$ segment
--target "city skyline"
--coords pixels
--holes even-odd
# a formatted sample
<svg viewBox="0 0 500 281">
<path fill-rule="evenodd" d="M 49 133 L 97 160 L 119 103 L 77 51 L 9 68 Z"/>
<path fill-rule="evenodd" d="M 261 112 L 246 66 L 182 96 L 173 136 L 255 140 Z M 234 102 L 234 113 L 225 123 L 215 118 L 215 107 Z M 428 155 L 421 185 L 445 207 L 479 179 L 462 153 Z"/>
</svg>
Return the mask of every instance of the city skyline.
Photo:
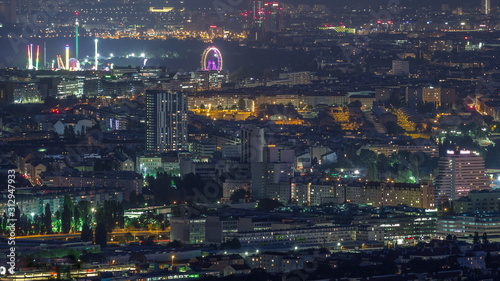
<svg viewBox="0 0 500 281">
<path fill-rule="evenodd" d="M 0 0 L 0 231 L 0 280 L 7 280 L 228 280 L 404 280 L 497 280 L 500 275 L 500 156 L 500 10 L 496 1 L 405 1 L 201 0 L 140 1 L 132 0 L 39 2 L 30 0 Z"/>
</svg>

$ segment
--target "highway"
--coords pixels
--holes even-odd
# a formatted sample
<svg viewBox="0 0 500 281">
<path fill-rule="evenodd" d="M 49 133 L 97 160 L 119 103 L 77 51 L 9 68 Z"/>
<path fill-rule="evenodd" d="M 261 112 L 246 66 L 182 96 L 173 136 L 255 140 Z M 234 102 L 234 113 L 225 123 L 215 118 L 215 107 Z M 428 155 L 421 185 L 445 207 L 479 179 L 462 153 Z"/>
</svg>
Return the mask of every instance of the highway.
<svg viewBox="0 0 500 281">
<path fill-rule="evenodd" d="M 166 240 L 170 239 L 170 229 L 168 228 L 165 230 L 136 230 L 130 231 L 121 229 L 113 232 L 107 236 L 113 239 L 109 242 L 125 236 L 129 233 L 133 236 L 138 243 L 139 236 L 146 237 L 154 235 L 156 239 L 161 240 Z M 53 234 L 37 235 L 17 236 L 16 239 L 47 240 L 51 240 L 68 241 L 76 238 L 80 238 L 81 234 L 80 232 L 73 232 L 71 233 L 59 233 Z"/>
</svg>

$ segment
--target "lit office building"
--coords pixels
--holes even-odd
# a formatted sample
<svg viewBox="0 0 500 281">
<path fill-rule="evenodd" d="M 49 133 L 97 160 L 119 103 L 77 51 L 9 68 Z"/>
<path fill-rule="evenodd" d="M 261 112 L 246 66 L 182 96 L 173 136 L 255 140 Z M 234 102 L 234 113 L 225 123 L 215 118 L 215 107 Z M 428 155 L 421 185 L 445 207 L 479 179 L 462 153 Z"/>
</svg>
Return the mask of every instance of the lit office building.
<svg viewBox="0 0 500 281">
<path fill-rule="evenodd" d="M 489 15 L 491 10 L 491 4 L 490 0 L 481 0 L 481 13 L 485 15 Z"/>
<path fill-rule="evenodd" d="M 146 151 L 153 153 L 161 153 L 171 151 L 178 151 L 185 150 L 187 142 L 187 103 L 185 94 L 181 93 L 169 92 L 157 90 L 146 90 Z"/>
<path fill-rule="evenodd" d="M 479 190 L 490 189 L 488 177 L 485 174 L 484 160 L 478 153 L 465 150 L 459 151 L 448 151 L 446 156 L 440 158 L 438 166 L 438 174 L 435 181 L 436 189 L 436 202 L 438 206 L 449 200 L 454 200 L 468 195 L 471 190 Z"/>
</svg>

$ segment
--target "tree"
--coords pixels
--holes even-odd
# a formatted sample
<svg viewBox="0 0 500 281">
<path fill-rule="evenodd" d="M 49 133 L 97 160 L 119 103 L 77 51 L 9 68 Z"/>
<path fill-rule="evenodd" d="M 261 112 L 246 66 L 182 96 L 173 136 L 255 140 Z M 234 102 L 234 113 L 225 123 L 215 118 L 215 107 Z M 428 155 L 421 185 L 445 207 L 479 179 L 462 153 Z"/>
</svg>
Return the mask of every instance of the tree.
<svg viewBox="0 0 500 281">
<path fill-rule="evenodd" d="M 81 222 L 82 225 L 86 223 L 88 225 L 90 225 L 92 220 L 92 215 L 90 206 L 90 202 L 85 200 L 82 200 L 78 202 L 76 210 L 77 209 L 78 209 L 79 215 Z"/>
<path fill-rule="evenodd" d="M 403 169 L 405 170 L 400 170 L 399 169 L 398 174 L 395 180 L 400 183 L 415 183 L 416 181 L 415 177 L 413 175 L 412 171 L 408 169 Z"/>
<path fill-rule="evenodd" d="M 45 210 L 43 223 L 47 234 L 51 234 L 53 233 L 52 228 L 52 215 L 50 205 L 48 202 L 45 206 Z"/>
<path fill-rule="evenodd" d="M 105 224 L 102 222 L 101 222 L 97 224 L 95 231 L 95 244 L 97 244 L 101 246 L 103 248 L 107 246 L 107 232 Z"/>
<path fill-rule="evenodd" d="M 93 236 L 92 234 L 92 230 L 87 223 L 84 223 L 82 227 L 81 234 L 81 240 L 86 242 L 87 241 L 92 241 Z"/>
<path fill-rule="evenodd" d="M 233 192 L 233 193 L 230 198 L 231 201 L 234 202 L 238 202 L 242 199 L 244 199 L 250 197 L 251 195 L 250 191 L 242 188 Z"/>
<path fill-rule="evenodd" d="M 352 107 L 359 108 L 363 106 L 361 101 L 357 100 L 354 101 L 348 104 L 348 107 Z"/>
<path fill-rule="evenodd" d="M 484 244 L 488 244 L 489 242 L 487 235 L 487 234 L 488 233 L 484 232 L 482 238 L 482 243 Z"/>
<path fill-rule="evenodd" d="M 166 244 L 166 247 L 169 248 L 178 248 L 182 247 L 182 242 L 178 240 L 174 240 Z"/>
<path fill-rule="evenodd" d="M 180 201 L 180 196 L 179 198 L 175 197 L 175 193 L 179 191 L 176 187 L 178 184 L 179 179 L 165 173 L 158 173 L 156 178 L 152 177 L 148 177 L 147 180 L 150 189 L 154 196 L 154 203 L 161 205 L 166 204 L 170 204 L 174 201 Z M 196 185 L 197 188 L 201 185 Z"/>
<path fill-rule="evenodd" d="M 283 207 L 284 205 L 280 202 L 276 200 L 272 199 L 264 198 L 258 201 L 257 209 L 261 210 L 268 211 L 272 210 L 276 208 Z"/>
<path fill-rule="evenodd" d="M 97 224 L 102 223 L 105 225 L 107 232 L 112 232 L 114 228 L 118 227 L 123 228 L 124 224 L 124 213 L 123 208 L 121 204 L 115 200 L 106 200 L 97 210 L 95 217 Z"/>
<path fill-rule="evenodd" d="M 492 268 L 492 256 L 490 251 L 489 250 L 486 254 L 485 258 L 485 262 L 486 268 Z"/>
<path fill-rule="evenodd" d="M 133 236 L 130 232 L 127 232 L 125 235 L 125 241 L 127 242 L 133 240 L 134 237 Z"/>
<path fill-rule="evenodd" d="M 54 227 L 56 232 L 60 232 L 61 230 L 61 223 L 62 225 L 61 217 L 61 213 L 59 209 L 54 215 L 55 219 L 54 223 Z"/>
<path fill-rule="evenodd" d="M 422 114 L 435 112 L 436 108 L 436 104 L 431 102 L 427 102 L 422 104 L 417 107 L 417 111 Z"/>
<path fill-rule="evenodd" d="M 63 209 L 61 219 L 61 229 L 63 233 L 68 233 L 71 229 L 71 225 L 74 213 L 74 204 L 69 195 L 65 195 L 64 198 Z"/>
<path fill-rule="evenodd" d="M 240 98 L 238 102 L 238 108 L 241 112 L 242 111 L 246 110 L 246 103 L 244 99 L 242 98 Z"/>
<path fill-rule="evenodd" d="M 206 108 L 204 104 L 202 104 L 198 107 L 203 110 L 204 109 Z"/>
<path fill-rule="evenodd" d="M 69 232 L 71 228 L 71 217 L 72 219 L 71 213 L 68 207 L 69 206 L 64 205 L 61 219 L 61 231 L 64 233 L 69 233 Z"/>
<path fill-rule="evenodd" d="M 480 244 L 480 241 L 479 234 L 480 233 L 476 232 L 474 234 L 473 240 L 473 244 Z"/>
<path fill-rule="evenodd" d="M 378 169 L 377 162 L 373 162 L 369 164 L 368 171 L 368 177 L 370 181 L 379 181 L 380 179 Z"/>
<path fill-rule="evenodd" d="M 319 163 L 319 162 L 317 158 L 318 157 L 314 157 L 311 161 L 311 166 L 314 167 Z"/>
<path fill-rule="evenodd" d="M 268 274 L 266 270 L 262 268 L 254 268 L 250 271 L 249 278 L 250 276 L 249 280 L 268 280 Z"/>
<path fill-rule="evenodd" d="M 446 240 L 449 241 L 453 240 L 453 238 L 451 234 L 449 234 L 446 236 Z"/>
<path fill-rule="evenodd" d="M 76 137 L 76 135 L 74 127 L 71 125 L 64 127 L 63 135 L 64 139 L 74 140 Z"/>
<path fill-rule="evenodd" d="M 26 224 L 21 221 L 21 214 L 20 210 L 16 205 L 14 213 L 14 217 L 15 221 L 20 222 L 16 224 L 15 225 L 15 231 L 17 235 L 20 235 L 22 232 L 23 224 Z"/>
<path fill-rule="evenodd" d="M 81 222 L 80 217 L 80 212 L 78 208 L 76 208 L 74 209 L 73 220 L 73 227 L 74 231 L 79 231 L 80 229 Z"/>
<path fill-rule="evenodd" d="M 68 126 L 65 126 L 63 132 L 63 138 L 65 139 L 69 139 L 70 137 L 69 129 Z"/>
</svg>

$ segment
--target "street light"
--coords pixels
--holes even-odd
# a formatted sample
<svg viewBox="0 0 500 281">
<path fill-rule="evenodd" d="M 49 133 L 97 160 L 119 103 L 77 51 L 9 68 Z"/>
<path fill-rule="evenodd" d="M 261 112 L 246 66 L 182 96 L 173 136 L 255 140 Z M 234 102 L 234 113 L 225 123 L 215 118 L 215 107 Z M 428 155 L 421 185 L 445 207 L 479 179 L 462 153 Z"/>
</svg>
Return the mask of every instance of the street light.
<svg viewBox="0 0 500 281">
<path fill-rule="evenodd" d="M 173 255 L 171 256 L 172 260 L 172 269 L 174 265 L 174 261 L 175 255 Z"/>
</svg>

